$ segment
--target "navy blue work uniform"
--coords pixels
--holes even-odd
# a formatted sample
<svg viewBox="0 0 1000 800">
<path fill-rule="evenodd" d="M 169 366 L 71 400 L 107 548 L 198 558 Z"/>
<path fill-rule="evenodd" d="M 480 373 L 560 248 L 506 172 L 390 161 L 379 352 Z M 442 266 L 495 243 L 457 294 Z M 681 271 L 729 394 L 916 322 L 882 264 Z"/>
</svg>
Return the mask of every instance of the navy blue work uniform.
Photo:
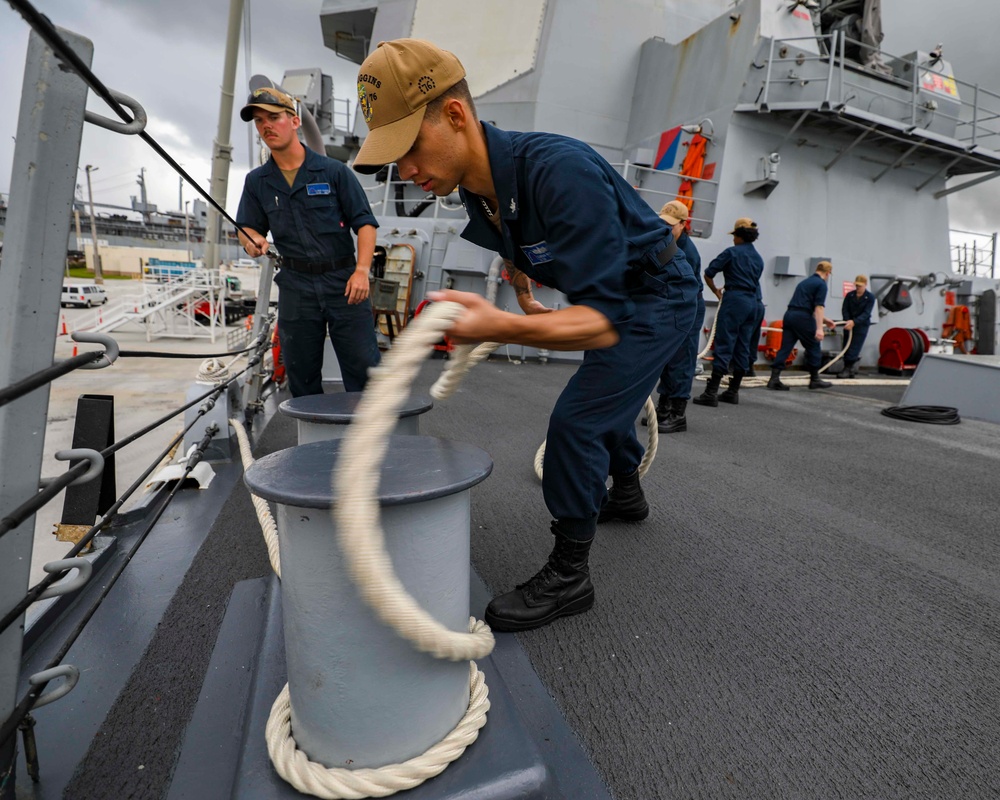
<svg viewBox="0 0 1000 800">
<path fill-rule="evenodd" d="M 796 342 L 801 342 L 805 352 L 805 364 L 811 370 L 817 370 L 821 364 L 821 344 L 815 335 L 817 324 L 814 314 L 816 307 L 825 306 L 827 291 L 827 282 L 818 274 L 814 274 L 798 283 L 783 319 L 782 343 L 772 367 L 781 371 Z"/>
<path fill-rule="evenodd" d="M 744 242 L 727 248 L 714 259 L 705 271 L 706 277 L 713 277 L 722 271 L 725 279 L 723 298 L 717 311 L 718 318 L 715 327 L 713 371 L 728 372 L 731 363 L 737 368 L 745 371 L 751 362 L 750 357 L 751 341 L 754 331 L 758 329 L 764 313 L 760 283 L 765 263 L 752 243 Z"/>
<path fill-rule="evenodd" d="M 364 192 L 353 173 L 343 164 L 306 148 L 306 157 L 291 187 L 272 158 L 247 174 L 237 216 L 237 223 L 265 235 L 270 231 L 282 259 L 282 267 L 274 279 L 279 288 L 278 327 L 283 359 L 286 366 L 293 397 L 322 393 L 322 369 L 325 339 L 328 332 L 343 374 L 345 391 L 363 391 L 369 368 L 381 362 L 370 300 L 350 306 L 344 290 L 357 265 L 352 233 L 367 225 L 378 226 Z"/>
<path fill-rule="evenodd" d="M 859 298 L 855 290 L 845 296 L 842 305 L 842 320 L 847 321 L 853 320 L 855 324 L 852 330 L 851 343 L 844 357 L 845 364 L 849 365 L 858 361 L 871 324 L 871 315 L 875 301 L 874 296 L 867 288 Z"/>
<path fill-rule="evenodd" d="M 608 319 L 620 338 L 617 346 L 585 352 L 582 364 L 559 397 L 548 424 L 542 491 L 547 507 L 567 537 L 586 541 L 595 534 L 597 515 L 607 499 L 606 476 L 627 476 L 636 470 L 645 451 L 635 435 L 635 421 L 654 386 L 661 369 L 686 338 L 694 322 L 698 284 L 682 251 L 678 250 L 662 220 L 608 162 L 583 142 L 555 134 L 507 132 L 483 123 L 492 175 L 499 204 L 500 230 L 487 219 L 478 195 L 460 190 L 471 220 L 461 236 L 508 259 L 530 278 L 564 293 L 572 304 L 591 307 Z"/>
<path fill-rule="evenodd" d="M 685 230 L 678 239 L 677 243 L 691 267 L 698 284 L 697 305 L 694 322 L 685 340 L 661 371 L 658 393 L 670 399 L 689 399 L 695 372 L 701 332 L 705 314 L 705 305 L 701 275 L 701 258 L 690 236 Z"/>
</svg>

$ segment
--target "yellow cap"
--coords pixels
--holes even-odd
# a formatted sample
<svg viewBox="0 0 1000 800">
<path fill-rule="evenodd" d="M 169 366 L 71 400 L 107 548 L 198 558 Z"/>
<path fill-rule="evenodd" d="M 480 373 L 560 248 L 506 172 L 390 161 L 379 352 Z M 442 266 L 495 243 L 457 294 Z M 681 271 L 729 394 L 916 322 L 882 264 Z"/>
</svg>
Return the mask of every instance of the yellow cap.
<svg viewBox="0 0 1000 800">
<path fill-rule="evenodd" d="M 464 78 L 466 73 L 457 57 L 429 42 L 417 39 L 399 39 L 380 43 L 376 49 L 361 65 L 358 77 L 359 108 L 370 130 L 354 162 L 354 169 L 365 174 L 371 174 L 406 154 L 413 145 L 423 120 L 427 105 Z"/>
<path fill-rule="evenodd" d="M 728 233 L 735 236 L 740 228 L 748 228 L 755 229 L 757 226 L 755 222 L 749 218 L 738 218 L 734 224 L 733 230 Z"/>
</svg>

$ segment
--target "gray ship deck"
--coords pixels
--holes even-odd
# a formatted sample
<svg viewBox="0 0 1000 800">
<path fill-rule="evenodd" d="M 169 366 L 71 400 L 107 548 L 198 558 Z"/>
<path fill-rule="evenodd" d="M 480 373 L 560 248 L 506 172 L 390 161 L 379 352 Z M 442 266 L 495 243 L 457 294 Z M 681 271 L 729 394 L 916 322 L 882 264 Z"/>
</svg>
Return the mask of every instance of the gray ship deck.
<svg viewBox="0 0 1000 800">
<path fill-rule="evenodd" d="M 975 798 L 1000 796 L 1000 552 L 995 515 L 1000 426 L 974 421 L 946 427 L 891 420 L 878 411 L 899 401 L 903 387 L 836 387 L 825 392 L 744 390 L 739 407 L 688 408 L 689 432 L 662 438 L 658 458 L 643 483 L 653 511 L 646 523 L 602 525 L 591 555 L 598 602 L 591 612 L 515 638 L 615 798 Z M 236 465 L 219 470 L 220 487 L 233 486 L 230 499 L 179 498 L 222 510 L 212 528 L 189 542 L 155 530 L 107 602 L 68 659 L 88 671 L 70 697 L 37 712 L 42 778 L 34 796 L 80 798 L 165 797 L 234 582 L 267 574 L 266 554 Z M 550 547 L 549 520 L 531 464 L 553 402 L 574 367 L 560 364 L 510 364 L 501 359 L 477 366 L 455 396 L 421 418 L 422 433 L 477 443 L 496 461 L 493 475 L 473 491 L 472 564 L 491 591 L 506 590 L 541 566 Z M 257 454 L 293 443 L 294 425 L 276 416 L 260 441 Z M 418 384 L 425 391 L 441 364 L 429 361 Z M 163 566 L 164 553 L 186 563 L 172 573 Z M 40 661 L 49 646 L 43 638 L 28 661 Z M 76 741 L 68 751 L 53 752 L 56 738 Z M 129 638 L 125 627 L 144 625 L 149 632 Z"/>
</svg>

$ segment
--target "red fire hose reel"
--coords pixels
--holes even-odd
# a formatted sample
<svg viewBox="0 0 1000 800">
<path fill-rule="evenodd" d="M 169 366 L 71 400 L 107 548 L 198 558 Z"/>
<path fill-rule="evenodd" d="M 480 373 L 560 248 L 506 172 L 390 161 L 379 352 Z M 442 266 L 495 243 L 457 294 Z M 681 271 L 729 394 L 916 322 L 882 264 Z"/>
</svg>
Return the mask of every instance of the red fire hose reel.
<svg viewBox="0 0 1000 800">
<path fill-rule="evenodd" d="M 896 327 L 888 329 L 880 340 L 879 349 L 878 371 L 883 374 L 902 375 L 913 371 L 925 353 L 929 351 L 930 345 L 930 339 L 923 330 Z"/>
</svg>

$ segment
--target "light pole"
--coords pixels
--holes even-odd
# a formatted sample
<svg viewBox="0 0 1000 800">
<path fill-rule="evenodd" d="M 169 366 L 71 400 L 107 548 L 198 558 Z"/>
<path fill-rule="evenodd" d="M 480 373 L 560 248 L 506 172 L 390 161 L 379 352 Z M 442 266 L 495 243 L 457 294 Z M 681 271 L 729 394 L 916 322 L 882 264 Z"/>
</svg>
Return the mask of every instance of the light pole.
<svg viewBox="0 0 1000 800">
<path fill-rule="evenodd" d="M 88 164 L 85 168 L 87 177 L 89 206 L 92 238 L 94 253 L 94 277 L 95 283 L 100 284 L 104 283 L 98 244 L 96 224 L 92 195 L 91 180 L 91 172 L 99 169 Z"/>
<path fill-rule="evenodd" d="M 192 255 L 190 243 L 189 227 L 188 206 L 191 201 L 184 201 L 185 231 L 185 235 L 187 250 L 187 258 L 189 262 L 192 261 Z"/>
</svg>

